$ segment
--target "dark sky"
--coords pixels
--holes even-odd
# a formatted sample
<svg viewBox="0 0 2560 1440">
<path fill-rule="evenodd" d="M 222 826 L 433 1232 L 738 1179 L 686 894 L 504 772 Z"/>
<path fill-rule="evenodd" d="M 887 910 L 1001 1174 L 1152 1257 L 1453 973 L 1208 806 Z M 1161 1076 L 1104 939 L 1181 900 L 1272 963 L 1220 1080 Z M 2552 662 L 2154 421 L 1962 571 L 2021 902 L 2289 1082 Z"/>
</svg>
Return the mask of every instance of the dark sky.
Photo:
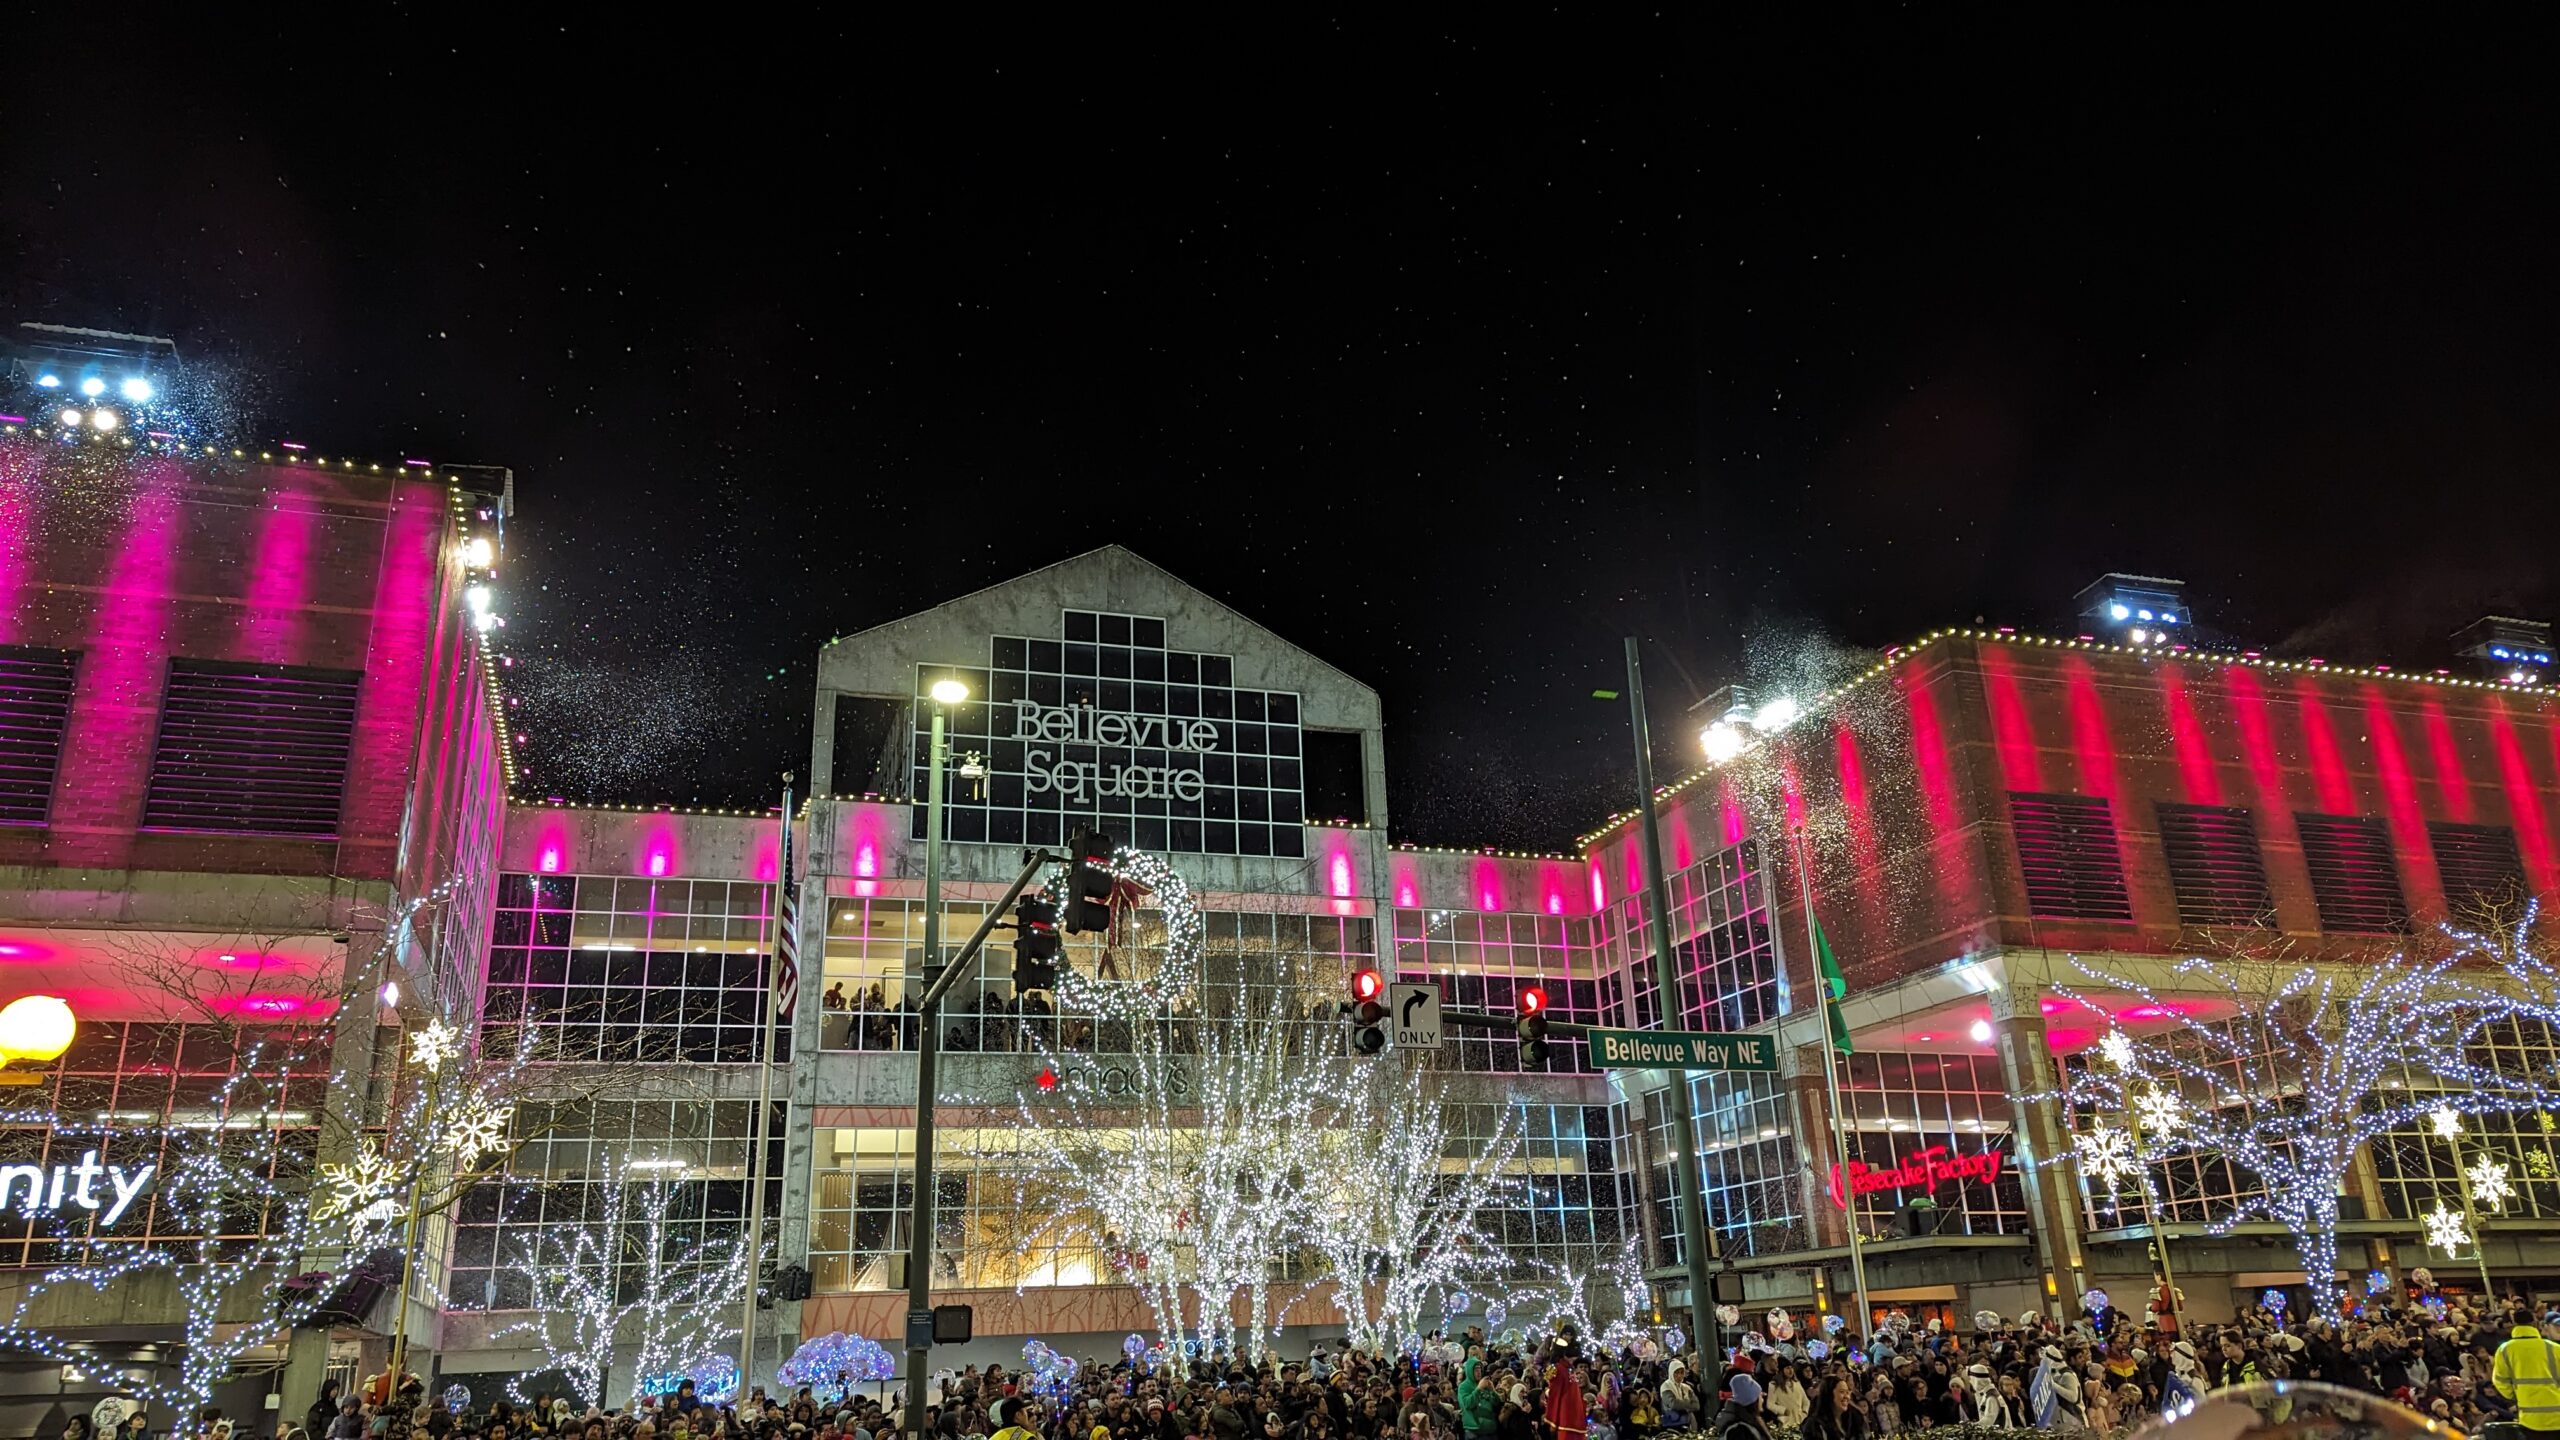
<svg viewBox="0 0 2560 1440">
<path fill-rule="evenodd" d="M 950 10 L 947 30 L 840 7 L 804 16 L 763 8 L 455 29 L 439 8 L 207 14 L 198 33 L 163 19 L 11 48 L 0 176 L 0 317 L 151 330 L 225 376 L 242 432 L 349 453 L 511 464 L 521 495 L 505 598 L 535 794 L 713 803 L 761 802 L 806 756 L 812 655 L 822 641 L 1116 538 L 1382 689 L 1398 837 L 1458 843 L 1557 843 L 1628 798 L 1624 712 L 1588 695 L 1619 680 L 1619 636 L 1647 637 L 1666 767 L 1687 759 L 1683 705 L 1727 677 L 1970 619 L 2058 623 L 2078 585 L 2110 568 L 2185 576 L 2201 619 L 2249 643 L 2431 664 L 2447 631 L 2491 607 L 2552 615 L 2560 386 L 2553 109 L 2536 39 L 2445 11 L 2446 30 L 2232 32 L 2233 12 L 2052 12 L 1945 6 L 1865 10 L 1782 30 L 1703 6 L 1612 18 L 1572 7 L 1460 29 L 1250 10 L 1023 28 L 1000 9 Z"/>
</svg>

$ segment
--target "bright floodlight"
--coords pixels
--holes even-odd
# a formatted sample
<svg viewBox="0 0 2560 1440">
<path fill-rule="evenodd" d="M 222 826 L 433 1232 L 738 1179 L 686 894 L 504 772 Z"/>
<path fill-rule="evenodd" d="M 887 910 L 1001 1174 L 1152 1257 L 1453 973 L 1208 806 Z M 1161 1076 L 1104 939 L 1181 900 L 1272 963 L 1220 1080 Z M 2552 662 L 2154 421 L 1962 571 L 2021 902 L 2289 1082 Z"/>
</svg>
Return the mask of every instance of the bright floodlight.
<svg viewBox="0 0 2560 1440">
<path fill-rule="evenodd" d="M 115 430 L 120 423 L 120 418 L 114 411 L 101 407 L 90 413 L 89 422 L 100 432 L 109 432 Z"/>
<path fill-rule="evenodd" d="M 494 544 L 487 536 L 477 536 L 466 542 L 463 552 L 464 564 L 473 569 L 487 569 L 494 563 Z"/>
<path fill-rule="evenodd" d="M 76 428 L 84 424 L 86 418 L 83 412 L 75 407 L 63 409 L 59 417 L 60 424 L 66 428 Z"/>
<path fill-rule="evenodd" d="M 156 391 L 147 379 L 137 376 L 125 378 L 120 387 L 120 393 L 127 401 L 138 404 L 145 403 L 152 399 Z"/>
<path fill-rule="evenodd" d="M 2131 618 L 2131 612 L 2129 607 L 2121 603 L 2115 603 L 2110 606 L 2109 613 L 2111 618 L 2120 622 Z"/>
<path fill-rule="evenodd" d="M 38 376 L 35 382 L 39 388 L 52 389 L 59 388 L 61 381 L 58 375 L 48 372 Z"/>
<path fill-rule="evenodd" d="M 1700 739 L 1703 751 L 1710 762 L 1719 764 L 1729 761 L 1741 753 L 1745 746 L 1745 738 L 1739 728 L 1729 723 L 1719 722 L 1706 727 L 1701 733 Z"/>
<path fill-rule="evenodd" d="M 93 376 L 82 379 L 79 386 L 80 393 L 85 396 L 94 397 L 102 395 L 106 388 L 103 379 Z"/>
<path fill-rule="evenodd" d="M 1773 733 L 1782 730 L 1795 721 L 1801 714 L 1800 704 L 1790 697 L 1781 696 L 1761 706 L 1753 717 L 1752 724 L 1758 730 Z"/>
<path fill-rule="evenodd" d="M 19 1060 L 53 1061 L 68 1049 L 76 1035 L 77 1023 L 71 1007 L 62 998 L 46 995 L 23 996 L 0 1009 L 0 1061 Z"/>
<path fill-rule="evenodd" d="M 1971 1039 L 1977 1043 L 1988 1043 L 1993 1037 L 1993 1027 L 1990 1021 L 1983 1019 L 1978 1019 L 1972 1022 L 1969 1031 Z"/>
<path fill-rule="evenodd" d="M 485 634 L 495 629 L 499 622 L 499 617 L 487 611 L 482 611 L 472 615 L 472 622 L 476 630 Z"/>
<path fill-rule="evenodd" d="M 2134 645 L 2143 645 L 2149 643 L 2149 632 L 2143 628 L 2137 627 L 2130 630 L 2128 638 Z"/>
<path fill-rule="evenodd" d="M 928 692 L 933 700 L 942 705 L 956 705 L 969 698 L 969 688 L 957 679 L 947 678 L 933 682 Z"/>
<path fill-rule="evenodd" d="M 464 598 L 467 608 L 475 615 L 487 613 L 493 601 L 493 595 L 489 586 L 482 584 L 474 584 L 467 587 L 464 593 Z"/>
</svg>

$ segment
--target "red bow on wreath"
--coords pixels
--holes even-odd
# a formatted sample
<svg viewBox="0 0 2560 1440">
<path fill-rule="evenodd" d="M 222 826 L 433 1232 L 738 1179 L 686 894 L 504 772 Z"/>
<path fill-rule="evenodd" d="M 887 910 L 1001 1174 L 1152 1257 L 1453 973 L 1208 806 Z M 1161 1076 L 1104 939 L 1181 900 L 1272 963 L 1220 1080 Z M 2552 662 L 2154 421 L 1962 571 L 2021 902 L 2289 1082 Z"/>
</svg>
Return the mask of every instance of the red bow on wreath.
<svg viewBox="0 0 2560 1440">
<path fill-rule="evenodd" d="M 1135 944 L 1135 915 L 1144 898 L 1152 894 L 1151 888 L 1126 875 L 1115 875 L 1112 887 L 1104 902 L 1110 913 L 1110 920 L 1105 932 L 1096 974 L 1097 979 L 1121 979 L 1114 955 L 1115 948 Z"/>
</svg>

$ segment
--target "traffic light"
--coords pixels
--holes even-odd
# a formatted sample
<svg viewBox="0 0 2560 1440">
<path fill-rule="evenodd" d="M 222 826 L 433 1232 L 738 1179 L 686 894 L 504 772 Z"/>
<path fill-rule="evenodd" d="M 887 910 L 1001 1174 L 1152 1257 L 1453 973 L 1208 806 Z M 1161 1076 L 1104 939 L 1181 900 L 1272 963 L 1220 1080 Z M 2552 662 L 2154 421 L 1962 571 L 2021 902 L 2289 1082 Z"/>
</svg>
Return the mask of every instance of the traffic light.
<svg viewBox="0 0 2560 1440">
<path fill-rule="evenodd" d="M 1111 920 L 1109 900 L 1116 880 L 1110 867 L 1116 846 L 1112 836 L 1094 831 L 1078 831 L 1071 839 L 1071 872 L 1068 885 L 1064 928 L 1071 933 L 1098 933 L 1107 931 Z"/>
<path fill-rule="evenodd" d="M 1057 961 L 1063 942 L 1058 932 L 1056 910 L 1050 903 L 1033 897 L 1025 897 L 1018 901 L 1015 925 L 1015 964 L 1013 982 L 1017 996 L 1030 990 L 1054 990 L 1057 982 Z"/>
<path fill-rule="evenodd" d="M 1386 1047 L 1388 1010 L 1382 1002 L 1384 982 L 1378 971 L 1363 968 L 1351 977 L 1351 1011 L 1353 1022 L 1352 1044 L 1357 1054 L 1375 1055 Z"/>
<path fill-rule="evenodd" d="M 1515 1026 L 1520 1064 L 1525 1068 L 1542 1068 L 1548 1056 L 1547 1033 L 1547 998 L 1542 988 L 1531 985 L 1520 987 L 1516 997 L 1517 1020 Z"/>
</svg>

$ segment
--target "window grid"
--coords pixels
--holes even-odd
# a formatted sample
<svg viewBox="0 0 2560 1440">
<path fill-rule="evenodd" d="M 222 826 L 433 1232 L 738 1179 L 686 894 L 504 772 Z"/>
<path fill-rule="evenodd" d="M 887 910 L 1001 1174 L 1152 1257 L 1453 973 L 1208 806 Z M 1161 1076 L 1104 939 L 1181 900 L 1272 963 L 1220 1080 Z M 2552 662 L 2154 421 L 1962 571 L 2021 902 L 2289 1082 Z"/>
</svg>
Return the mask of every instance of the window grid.
<svg viewBox="0 0 2560 1440">
<path fill-rule="evenodd" d="M 1539 914 L 1486 913 L 1398 908 L 1394 913 L 1396 979 L 1438 985 L 1446 1006 L 1514 1016 L 1520 990 L 1533 983 L 1546 993 L 1550 1023 L 1601 1024 L 1598 983 L 1576 962 L 1575 927 L 1562 917 Z M 1516 1034 L 1444 1026 L 1442 1049 L 1433 1059 L 1433 1068 L 1478 1073 L 1520 1072 Z M 1553 1033 L 1543 1069 L 1552 1073 L 1591 1073 L 1584 1040 Z"/>
<path fill-rule="evenodd" d="M 1689 1005 L 1683 1017 L 1690 1028 L 1712 1031 L 1743 1030 L 1788 1013 L 1790 999 L 1778 958 L 1766 879 L 1756 841 L 1743 839 L 1670 876 L 1668 886 L 1677 961 L 1687 967 Z M 1663 1028 L 1664 1005 L 1654 963 L 1649 907 L 1640 887 L 1601 909 L 1591 922 L 1591 970 L 1598 980 L 1605 1023 L 1635 1029 Z"/>
<path fill-rule="evenodd" d="M 539 1027 L 543 1059 L 624 1063 L 752 1063 L 763 1040 L 773 885 L 753 882 L 508 873 L 500 877 L 483 1012 L 484 1028 L 499 1031 L 523 1022 Z M 789 1060 L 789 1027 L 778 1027 L 776 1060 Z"/>
</svg>

